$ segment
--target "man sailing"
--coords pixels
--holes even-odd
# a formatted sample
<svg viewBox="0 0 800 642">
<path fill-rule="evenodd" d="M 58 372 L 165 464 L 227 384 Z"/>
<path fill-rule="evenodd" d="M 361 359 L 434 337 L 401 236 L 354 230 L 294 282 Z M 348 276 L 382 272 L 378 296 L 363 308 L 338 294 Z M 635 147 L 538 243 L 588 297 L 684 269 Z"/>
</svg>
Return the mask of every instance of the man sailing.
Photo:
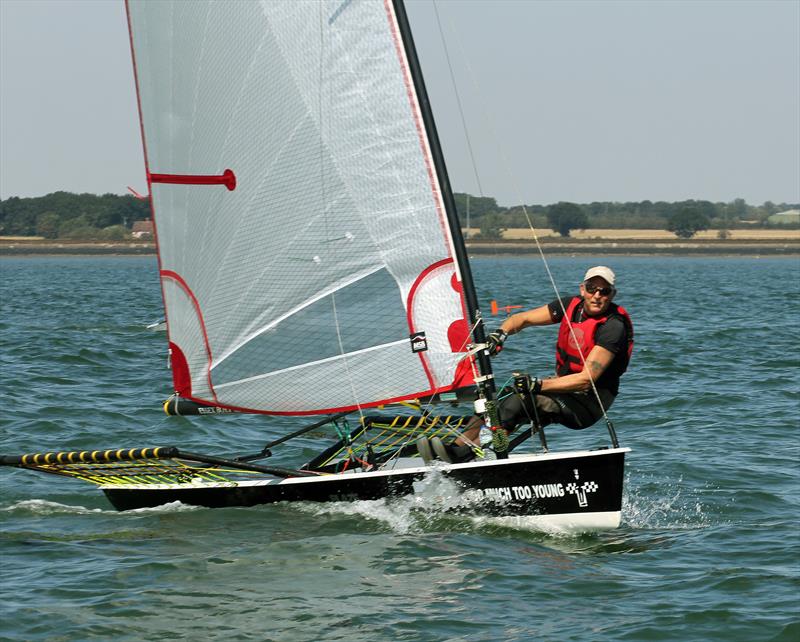
<svg viewBox="0 0 800 642">
<path fill-rule="evenodd" d="M 508 336 L 516 334 L 526 327 L 560 323 L 556 349 L 556 377 L 542 379 L 531 377 L 528 394 L 505 388 L 498 394 L 498 409 L 501 427 L 511 434 L 520 424 L 529 423 L 542 427 L 552 423 L 558 423 L 573 429 L 584 429 L 594 424 L 612 404 L 618 393 L 620 378 L 627 368 L 633 346 L 633 326 L 627 311 L 613 302 L 616 293 L 614 272 L 606 266 L 595 266 L 587 271 L 581 284 L 579 296 L 564 297 L 537 308 L 510 316 L 487 339 L 489 354 L 493 356 L 500 352 Z M 439 438 L 421 439 L 416 443 L 421 456 L 427 461 L 436 457 L 452 464 L 475 458 L 474 445 L 479 443 L 480 418 L 474 417 L 464 432 L 451 444 L 443 444 Z"/>
</svg>

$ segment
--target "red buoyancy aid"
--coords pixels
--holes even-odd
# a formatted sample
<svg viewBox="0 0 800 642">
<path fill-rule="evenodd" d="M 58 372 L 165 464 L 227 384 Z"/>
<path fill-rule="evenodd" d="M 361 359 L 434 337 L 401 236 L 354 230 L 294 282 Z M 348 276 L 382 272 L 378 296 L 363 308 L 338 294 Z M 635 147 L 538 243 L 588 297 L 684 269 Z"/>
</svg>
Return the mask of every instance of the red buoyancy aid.
<svg viewBox="0 0 800 642">
<path fill-rule="evenodd" d="M 583 304 L 583 298 L 575 297 L 566 308 L 566 312 L 561 321 L 556 348 L 556 372 L 558 376 L 581 372 L 584 366 L 583 361 L 595 345 L 594 339 L 597 328 L 613 316 L 619 316 L 626 325 L 628 337 L 628 344 L 627 353 L 620 374 L 626 370 L 632 353 L 634 335 L 632 322 L 626 310 L 622 307 L 611 303 L 605 315 L 597 317 L 587 317 L 579 322 L 572 321 L 571 324 L 580 347 L 580 352 L 570 332 L 568 320 L 571 320 L 576 307 Z"/>
</svg>

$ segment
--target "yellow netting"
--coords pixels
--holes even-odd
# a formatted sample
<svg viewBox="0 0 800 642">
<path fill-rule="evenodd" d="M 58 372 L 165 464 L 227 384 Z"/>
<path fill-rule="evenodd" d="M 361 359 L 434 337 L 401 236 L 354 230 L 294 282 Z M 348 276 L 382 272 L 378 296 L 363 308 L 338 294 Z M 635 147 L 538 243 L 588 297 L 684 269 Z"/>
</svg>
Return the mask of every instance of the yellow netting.
<svg viewBox="0 0 800 642">
<path fill-rule="evenodd" d="M 231 482 L 244 476 L 251 476 L 259 473 L 252 471 L 229 469 L 187 462 L 177 459 L 121 461 L 104 463 L 60 463 L 20 464 L 20 467 L 28 468 L 42 472 L 72 477 L 98 485 L 129 485 L 191 483 L 200 481 L 209 482 Z"/>
<path fill-rule="evenodd" d="M 366 459 L 369 450 L 379 457 L 401 452 L 404 448 L 409 456 L 415 456 L 416 452 L 413 444 L 420 437 L 452 438 L 459 433 L 469 417 L 459 416 L 446 416 L 416 415 L 414 416 L 399 416 L 383 418 L 371 417 L 364 417 L 361 423 L 369 427 L 363 438 L 359 438 L 357 443 L 350 444 L 344 443 L 339 449 L 327 453 L 327 457 L 316 464 L 321 467 L 345 458 Z"/>
</svg>

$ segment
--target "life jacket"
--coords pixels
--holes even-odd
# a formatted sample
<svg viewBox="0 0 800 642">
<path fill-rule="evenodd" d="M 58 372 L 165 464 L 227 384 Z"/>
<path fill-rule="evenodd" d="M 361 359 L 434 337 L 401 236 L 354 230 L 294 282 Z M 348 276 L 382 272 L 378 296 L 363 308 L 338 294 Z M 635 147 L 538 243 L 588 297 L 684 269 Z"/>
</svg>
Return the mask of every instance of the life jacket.
<svg viewBox="0 0 800 642">
<path fill-rule="evenodd" d="M 594 317 L 586 317 L 580 322 L 571 321 L 574 312 L 577 306 L 583 304 L 583 298 L 575 297 L 568 305 L 560 326 L 556 347 L 556 372 L 558 376 L 582 372 L 584 365 L 583 361 L 595 345 L 594 339 L 597 328 L 611 317 L 616 316 L 622 319 L 627 329 L 628 341 L 627 353 L 619 371 L 620 375 L 626 370 L 632 353 L 634 335 L 632 322 L 626 310 L 612 302 L 604 316 Z M 570 321 L 576 338 L 580 345 L 580 351 L 573 340 L 568 321 Z"/>
</svg>

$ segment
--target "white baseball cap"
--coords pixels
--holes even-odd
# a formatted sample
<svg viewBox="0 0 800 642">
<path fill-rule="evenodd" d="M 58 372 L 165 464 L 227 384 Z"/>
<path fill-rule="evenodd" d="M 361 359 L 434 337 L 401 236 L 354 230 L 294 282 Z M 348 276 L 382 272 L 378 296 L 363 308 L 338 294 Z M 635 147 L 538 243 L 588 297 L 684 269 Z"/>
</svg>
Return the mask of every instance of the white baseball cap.
<svg viewBox="0 0 800 642">
<path fill-rule="evenodd" d="M 603 266 L 597 266 L 589 269 L 586 273 L 583 280 L 585 282 L 594 277 L 601 277 L 610 284 L 608 285 L 614 286 L 615 282 L 615 274 L 610 268 Z"/>
</svg>

